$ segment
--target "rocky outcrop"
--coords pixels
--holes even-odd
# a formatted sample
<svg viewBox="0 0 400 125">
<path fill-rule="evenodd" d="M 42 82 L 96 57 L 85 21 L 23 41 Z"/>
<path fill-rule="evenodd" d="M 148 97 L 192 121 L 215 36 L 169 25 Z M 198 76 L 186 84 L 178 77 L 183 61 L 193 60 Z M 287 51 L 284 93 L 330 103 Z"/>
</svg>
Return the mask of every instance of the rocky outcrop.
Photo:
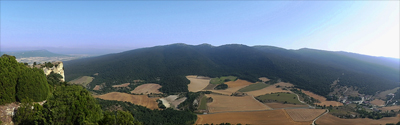
<svg viewBox="0 0 400 125">
<path fill-rule="evenodd" d="M 59 74 L 63 77 L 61 80 L 61 81 L 65 81 L 65 76 L 64 74 L 63 63 L 60 61 L 56 62 L 52 62 L 52 63 L 54 66 L 50 68 L 48 67 L 42 67 L 43 70 L 46 75 L 48 75 L 52 72 Z"/>
</svg>

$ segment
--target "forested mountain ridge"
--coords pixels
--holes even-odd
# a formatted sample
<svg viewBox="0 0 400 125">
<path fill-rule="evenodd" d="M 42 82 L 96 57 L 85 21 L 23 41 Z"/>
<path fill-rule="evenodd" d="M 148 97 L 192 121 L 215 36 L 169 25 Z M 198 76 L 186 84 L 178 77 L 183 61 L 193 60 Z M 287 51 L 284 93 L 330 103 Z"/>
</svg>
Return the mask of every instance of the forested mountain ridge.
<svg viewBox="0 0 400 125">
<path fill-rule="evenodd" d="M 266 77 L 274 79 L 281 79 L 293 83 L 299 88 L 306 89 L 325 96 L 330 92 L 330 84 L 339 77 L 341 85 L 356 86 L 360 89 L 360 93 L 373 94 L 377 91 L 384 90 L 398 86 L 398 81 L 395 81 L 397 74 L 397 80 L 399 75 L 398 70 L 392 69 L 353 59 L 349 57 L 334 56 L 328 55 L 336 52 L 324 51 L 323 53 L 303 52 L 303 50 L 289 50 L 281 48 L 269 46 L 256 46 L 252 47 L 244 45 L 233 44 L 218 46 L 217 47 L 206 44 L 196 45 L 197 46 L 182 44 L 172 44 L 170 45 L 137 49 L 119 53 L 69 61 L 65 61 L 65 73 L 68 81 L 84 75 L 89 76 L 99 73 L 91 84 L 92 88 L 97 84 L 105 83 L 109 85 L 119 84 L 139 79 L 157 83 L 163 86 L 160 90 L 165 93 L 176 92 L 186 92 L 189 81 L 183 76 L 188 75 L 198 75 L 214 77 L 228 75 L 232 75 L 253 82 L 257 81 L 259 77 Z M 350 65 L 345 64 L 350 60 Z"/>
</svg>

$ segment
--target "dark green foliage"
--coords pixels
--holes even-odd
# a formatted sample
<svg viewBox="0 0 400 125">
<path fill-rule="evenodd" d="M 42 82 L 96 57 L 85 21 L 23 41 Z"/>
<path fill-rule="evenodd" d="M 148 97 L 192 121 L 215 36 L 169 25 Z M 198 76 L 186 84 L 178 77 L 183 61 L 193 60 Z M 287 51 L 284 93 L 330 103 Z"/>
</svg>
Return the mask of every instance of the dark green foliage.
<svg viewBox="0 0 400 125">
<path fill-rule="evenodd" d="M 187 99 L 185 101 L 178 105 L 178 108 L 182 110 L 187 110 L 192 112 L 196 110 L 196 108 L 193 104 L 194 100 L 198 98 L 203 92 L 195 92 L 197 93 L 191 92 L 187 92 L 189 93 L 186 93 L 185 97 L 187 97 Z"/>
<path fill-rule="evenodd" d="M 49 86 L 47 82 L 46 77 L 43 71 L 43 70 L 35 68 L 24 68 L 21 72 L 20 77 L 17 81 L 16 91 L 17 91 L 16 95 L 17 99 L 17 101 L 24 102 L 32 100 L 32 101 L 37 102 L 45 100 L 49 94 Z"/>
<path fill-rule="evenodd" d="M 49 94 L 49 87 L 47 82 L 46 77 L 41 69 L 33 68 L 26 67 L 23 63 L 19 63 L 16 61 L 14 56 L 4 55 L 0 57 L 0 105 L 17 101 L 23 101 L 21 102 L 30 101 L 35 101 L 37 102 L 45 100 Z"/>
<path fill-rule="evenodd" d="M 104 118 L 98 123 L 101 125 L 141 125 L 141 123 L 139 121 L 135 120 L 131 113 L 130 113 L 126 111 L 121 111 L 119 110 L 115 112 L 110 112 L 108 111 L 104 112 Z"/>
<path fill-rule="evenodd" d="M 168 108 L 164 110 L 152 110 L 142 106 L 133 104 L 129 102 L 123 102 L 98 99 L 99 100 L 99 104 L 101 104 L 103 110 L 120 110 L 113 107 L 119 107 L 123 110 L 125 111 L 129 111 L 134 117 L 136 119 L 146 125 L 160 125 L 158 124 L 167 125 L 190 125 L 194 124 L 197 118 L 198 117 L 194 114 L 190 112 L 184 111 L 179 111 Z"/>
<path fill-rule="evenodd" d="M 50 62 L 45 62 L 44 65 L 44 67 L 50 68 L 54 66 L 55 65 Z"/>
<path fill-rule="evenodd" d="M 48 123 L 46 119 L 45 118 L 47 114 L 44 114 L 43 112 L 43 108 L 42 106 L 38 104 L 26 103 L 22 103 L 18 109 L 16 113 L 13 118 L 13 120 L 14 124 L 19 125 L 32 125 L 37 124 L 41 125 L 46 124 Z M 33 110 L 32 108 L 33 106 Z"/>
<path fill-rule="evenodd" d="M 102 116 L 102 111 L 100 107 L 97 102 L 86 89 L 78 85 L 60 85 L 62 86 L 57 86 L 55 92 L 54 90 L 53 96 L 49 98 L 43 107 L 47 110 L 51 124 L 80 124 L 95 123 L 101 120 L 103 115 Z"/>
<path fill-rule="evenodd" d="M 228 85 L 223 83 L 221 84 L 220 84 L 213 89 L 220 90 L 224 90 L 228 88 Z"/>
</svg>

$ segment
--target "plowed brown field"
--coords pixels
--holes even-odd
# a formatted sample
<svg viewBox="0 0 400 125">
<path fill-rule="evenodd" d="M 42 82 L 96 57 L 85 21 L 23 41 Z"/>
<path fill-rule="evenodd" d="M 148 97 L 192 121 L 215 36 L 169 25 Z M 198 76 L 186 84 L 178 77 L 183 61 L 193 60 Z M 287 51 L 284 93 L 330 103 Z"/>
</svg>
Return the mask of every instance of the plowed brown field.
<svg viewBox="0 0 400 125">
<path fill-rule="evenodd" d="M 213 94 L 208 94 L 205 96 L 213 98 L 213 102 L 207 104 L 208 108 L 210 113 L 222 112 L 231 111 L 248 111 L 261 110 L 265 110 L 272 109 L 267 106 L 254 99 L 250 96 L 244 96 L 240 97 L 232 96 L 219 95 Z"/>
<path fill-rule="evenodd" d="M 379 110 L 386 111 L 394 110 L 396 112 L 400 110 L 400 106 L 388 106 L 390 107 L 385 107 L 379 108 Z"/>
<path fill-rule="evenodd" d="M 197 78 L 197 76 L 195 75 L 190 75 L 185 77 L 189 80 L 190 80 L 190 84 L 188 86 L 188 90 L 191 92 L 197 92 L 202 90 L 207 87 L 207 86 L 210 82 L 210 79 L 202 77 L 201 78 Z"/>
<path fill-rule="evenodd" d="M 228 85 L 228 88 L 240 87 L 245 86 L 249 86 L 247 85 L 254 84 L 245 80 L 238 79 L 235 81 L 229 81 L 224 83 Z"/>
<path fill-rule="evenodd" d="M 280 92 L 290 92 L 287 90 L 282 90 L 282 88 L 276 88 L 277 85 L 284 87 L 285 86 L 290 87 L 288 86 L 293 86 L 293 85 L 289 83 L 279 82 L 281 83 L 277 83 L 273 85 L 271 85 L 265 88 L 258 90 L 248 92 L 244 92 L 250 95 L 257 96 L 273 93 Z"/>
<path fill-rule="evenodd" d="M 325 112 L 327 111 L 324 109 L 285 109 L 285 110 L 290 116 L 294 121 L 311 121 L 313 120 L 320 115 Z"/>
<path fill-rule="evenodd" d="M 202 115 L 198 115 L 198 120 L 197 118 L 196 124 L 203 124 L 210 123 L 208 124 L 215 123 L 213 124 L 226 123 L 236 124 L 240 123 L 244 125 L 244 124 L 259 125 L 266 125 L 264 124 L 273 125 L 310 125 L 311 123 L 310 121 L 306 122 L 299 122 L 293 121 L 287 113 L 282 109 L 280 110 L 261 111 L 243 112 L 232 112 L 222 113 L 212 114 Z"/>
<path fill-rule="evenodd" d="M 116 87 L 127 87 L 131 84 L 129 83 L 125 83 L 123 84 L 119 85 L 115 85 L 111 86 L 115 88 Z"/>
<path fill-rule="evenodd" d="M 320 101 L 322 103 L 316 103 L 317 105 L 321 105 L 324 106 L 322 105 L 330 106 L 328 105 L 337 106 L 342 106 L 343 104 L 339 102 L 335 101 L 326 101 L 326 98 L 322 96 L 318 95 L 308 91 L 302 90 L 302 92 L 309 96 L 314 98 Z"/>
<path fill-rule="evenodd" d="M 161 85 L 152 83 L 147 83 L 149 84 L 144 84 L 137 87 L 132 91 L 130 92 L 132 93 L 139 94 L 143 93 L 144 94 L 157 93 L 161 93 L 158 89 L 162 87 Z"/>
<path fill-rule="evenodd" d="M 377 120 L 370 119 L 366 118 L 346 119 L 342 119 L 327 113 L 314 122 L 317 124 L 324 125 L 384 125 L 387 123 L 396 123 L 400 121 L 400 115 L 399 115 L 396 117 L 385 117 L 381 119 Z"/>
<path fill-rule="evenodd" d="M 109 100 L 124 101 L 131 102 L 131 103 L 139 105 L 144 106 L 150 109 L 158 109 L 158 103 L 155 101 L 160 98 L 150 98 L 146 95 L 133 95 L 125 93 L 115 92 L 111 92 L 106 94 L 95 96 L 93 97 L 98 98 L 100 98 L 105 100 Z"/>
</svg>

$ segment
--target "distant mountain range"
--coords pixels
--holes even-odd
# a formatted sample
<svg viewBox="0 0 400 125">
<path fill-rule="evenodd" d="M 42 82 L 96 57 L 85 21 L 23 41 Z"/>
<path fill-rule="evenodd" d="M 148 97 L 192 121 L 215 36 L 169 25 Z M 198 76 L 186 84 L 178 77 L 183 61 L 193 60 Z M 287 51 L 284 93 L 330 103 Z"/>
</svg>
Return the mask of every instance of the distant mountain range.
<svg viewBox="0 0 400 125">
<path fill-rule="evenodd" d="M 2 52 L 0 53 L 1 55 L 6 54 L 15 56 L 17 58 L 21 58 L 38 57 L 69 57 L 69 55 L 65 55 L 61 54 L 53 53 L 46 50 L 32 50 L 30 51 L 26 51 L 10 52 Z"/>
<path fill-rule="evenodd" d="M 83 76 L 90 76 L 96 73 L 99 74 L 90 85 L 92 88 L 97 84 L 105 83 L 109 86 L 133 81 L 139 79 L 157 83 L 163 86 L 160 90 L 165 93 L 182 92 L 187 92 L 187 84 L 190 82 L 183 76 L 190 75 L 198 75 L 214 77 L 232 75 L 255 83 L 259 77 L 265 77 L 273 79 L 280 79 L 284 81 L 291 82 L 299 88 L 311 91 L 320 95 L 327 96 L 329 92 L 334 91 L 329 87 L 335 79 L 340 79 L 339 85 L 346 86 L 356 86 L 360 93 L 369 94 L 374 94 L 378 91 L 385 90 L 399 86 L 399 59 L 376 57 L 352 53 L 342 52 L 338 52 L 310 49 L 289 50 L 282 48 L 270 46 L 255 46 L 251 47 L 245 45 L 233 44 L 218 46 L 212 46 L 208 44 L 195 45 L 177 44 L 161 46 L 131 50 L 119 53 L 68 61 L 64 62 L 66 80 L 68 81 Z"/>
</svg>

